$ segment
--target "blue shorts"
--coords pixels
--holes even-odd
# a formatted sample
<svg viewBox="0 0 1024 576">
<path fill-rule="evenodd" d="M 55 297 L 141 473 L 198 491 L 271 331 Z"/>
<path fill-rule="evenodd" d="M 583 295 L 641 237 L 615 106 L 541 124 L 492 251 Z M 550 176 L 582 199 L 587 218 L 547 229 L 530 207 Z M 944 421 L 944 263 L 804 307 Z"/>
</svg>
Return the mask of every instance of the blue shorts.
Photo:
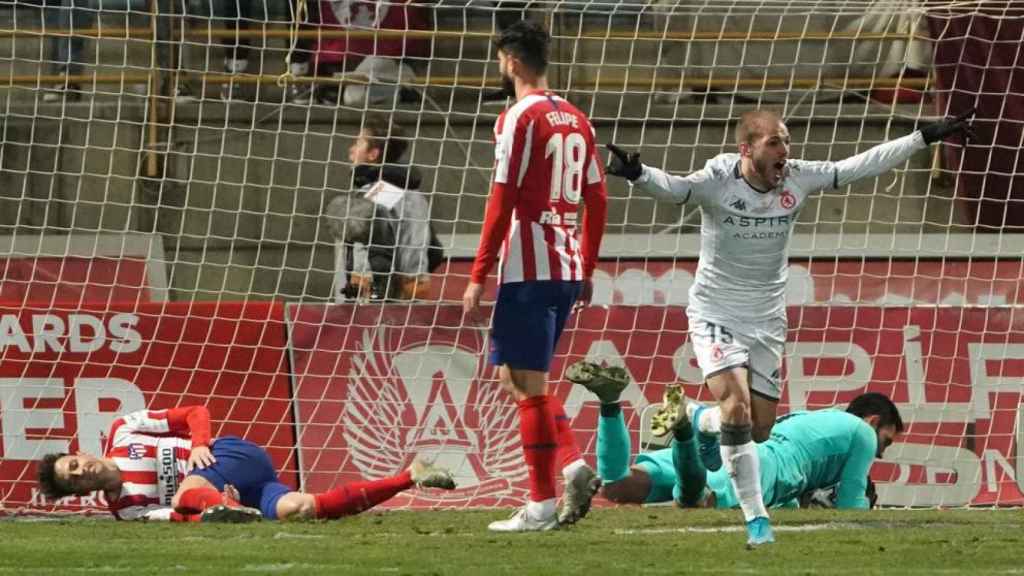
<svg viewBox="0 0 1024 576">
<path fill-rule="evenodd" d="M 533 281 L 503 284 L 499 288 L 494 313 L 490 342 L 490 362 L 495 365 L 507 365 L 511 368 L 548 372 L 559 337 L 576 301 L 582 290 L 582 281 Z"/>
<path fill-rule="evenodd" d="M 224 484 L 232 484 L 239 492 L 242 505 L 260 509 L 265 519 L 277 520 L 276 505 L 278 500 L 293 489 L 279 482 L 277 474 L 266 451 L 261 447 L 251 442 L 232 436 L 224 436 L 214 440 L 210 449 L 217 462 L 206 469 L 194 469 L 190 475 L 196 475 L 205 478 L 219 491 L 223 491 Z"/>
</svg>

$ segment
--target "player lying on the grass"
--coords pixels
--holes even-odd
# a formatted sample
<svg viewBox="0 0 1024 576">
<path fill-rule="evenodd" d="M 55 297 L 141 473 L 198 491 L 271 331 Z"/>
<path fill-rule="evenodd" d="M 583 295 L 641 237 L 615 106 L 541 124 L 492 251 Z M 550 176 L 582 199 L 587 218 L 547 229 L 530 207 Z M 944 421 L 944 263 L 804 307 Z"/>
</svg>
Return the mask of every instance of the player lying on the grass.
<svg viewBox="0 0 1024 576">
<path fill-rule="evenodd" d="M 38 472 L 41 489 L 47 497 L 55 499 L 70 495 L 85 495 L 98 490 L 103 491 L 111 512 L 117 519 L 130 520 L 138 519 L 181 521 L 246 522 L 261 519 L 330 519 L 360 513 L 414 486 L 453 489 L 455 484 L 449 472 L 417 460 L 404 472 L 391 478 L 347 483 L 323 493 L 309 494 L 295 491 L 280 482 L 266 451 L 252 442 L 230 436 L 211 439 L 209 411 L 201 405 L 155 411 L 142 410 L 125 415 L 113 422 L 102 458 L 86 454 L 48 454 L 39 464 Z"/>
<path fill-rule="evenodd" d="M 765 504 L 768 508 L 788 506 L 813 491 L 836 487 L 835 508 L 868 508 L 868 473 L 871 465 L 904 429 L 897 407 L 883 394 L 865 393 L 851 401 L 845 412 L 834 409 L 792 413 L 778 419 L 768 440 L 756 446 L 761 459 L 760 482 Z M 709 474 L 698 457 L 695 428 L 686 406 L 678 400 L 667 402 L 663 409 L 674 416 L 669 430 L 673 435 L 671 447 L 636 455 L 633 467 L 628 466 L 631 455 L 630 436 L 621 411 L 619 395 L 628 383 L 628 377 L 622 369 L 603 368 L 591 363 L 580 362 L 567 369 L 566 377 L 596 394 L 601 402 L 597 439 L 597 469 L 603 480 L 602 495 L 610 501 L 622 504 L 638 504 L 673 501 L 682 507 L 735 508 L 739 503 L 725 467 Z"/>
<path fill-rule="evenodd" d="M 928 125 L 909 135 L 875 146 L 857 155 L 836 162 L 790 159 L 790 134 L 781 116 L 765 109 L 743 113 L 736 125 L 737 153 L 721 154 L 709 160 L 703 168 L 683 178 L 641 163 L 638 153 L 628 153 L 609 143 L 612 156 L 606 173 L 627 179 L 635 189 L 662 201 L 699 206 L 702 214 L 700 257 L 686 310 L 693 349 L 707 385 L 721 407 L 721 457 L 740 500 L 751 545 L 774 541 L 759 484 L 759 460 L 754 441 L 768 438 L 782 386 L 779 375 L 787 328 L 785 295 L 789 240 L 801 210 L 811 196 L 826 189 L 838 189 L 860 179 L 875 177 L 901 165 L 915 153 L 954 134 L 972 135 L 967 119 L 974 112 Z"/>
</svg>

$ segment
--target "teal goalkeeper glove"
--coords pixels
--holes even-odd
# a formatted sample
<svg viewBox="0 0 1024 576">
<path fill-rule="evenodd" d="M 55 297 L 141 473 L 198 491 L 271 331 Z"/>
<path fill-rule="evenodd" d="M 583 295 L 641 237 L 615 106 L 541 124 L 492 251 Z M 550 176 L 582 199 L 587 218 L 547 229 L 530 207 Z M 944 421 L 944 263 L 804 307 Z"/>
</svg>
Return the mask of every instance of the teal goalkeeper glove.
<svg viewBox="0 0 1024 576">
<path fill-rule="evenodd" d="M 641 162 L 639 153 L 628 153 L 623 150 L 614 144 L 609 143 L 605 145 L 612 154 L 609 163 L 606 168 L 607 173 L 616 176 L 625 178 L 630 181 L 634 181 L 640 177 L 643 173 L 643 166 Z"/>
<path fill-rule="evenodd" d="M 977 140 L 977 136 L 973 131 L 968 121 L 975 113 L 976 109 L 972 107 L 971 109 L 952 120 L 944 120 L 931 124 L 925 126 L 920 129 L 924 142 L 929 145 L 942 140 L 951 135 L 962 133 L 965 144 L 968 139 Z"/>
</svg>

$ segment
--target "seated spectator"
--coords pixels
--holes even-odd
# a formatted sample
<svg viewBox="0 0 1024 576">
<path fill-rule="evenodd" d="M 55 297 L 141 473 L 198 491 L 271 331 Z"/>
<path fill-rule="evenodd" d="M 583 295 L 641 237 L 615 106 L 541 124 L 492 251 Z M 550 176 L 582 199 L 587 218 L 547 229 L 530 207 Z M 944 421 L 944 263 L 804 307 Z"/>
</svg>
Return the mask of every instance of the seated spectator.
<svg viewBox="0 0 1024 576">
<path fill-rule="evenodd" d="M 333 199 L 325 210 L 332 236 L 341 244 L 344 281 L 338 292 L 346 298 L 368 297 L 373 300 L 394 299 L 418 299 L 428 297 L 430 286 L 430 272 L 437 268 L 443 260 L 443 251 L 430 223 L 429 206 L 419 187 L 422 175 L 414 167 L 397 164 L 406 152 L 408 142 L 402 128 L 379 117 L 369 116 L 349 152 L 349 158 L 353 165 L 355 194 L 343 194 Z M 356 273 L 356 244 L 365 245 L 370 277 Z"/>
<path fill-rule="evenodd" d="M 316 61 L 316 74 L 323 75 L 338 71 L 349 72 L 366 78 L 367 83 L 347 83 L 340 100 L 347 106 L 395 104 L 399 101 L 419 101 L 419 94 L 405 85 L 415 79 L 415 74 L 410 65 L 414 60 L 428 56 L 429 43 L 424 39 L 387 37 L 321 38 L 318 47 Z M 383 0 L 325 0 L 321 6 L 321 15 L 326 29 L 334 28 L 363 31 L 390 30 L 425 30 L 429 28 L 429 15 L 427 7 L 413 0 L 397 0 L 390 2 Z M 317 97 L 322 103 L 337 104 L 339 93 L 324 89 Z"/>
</svg>

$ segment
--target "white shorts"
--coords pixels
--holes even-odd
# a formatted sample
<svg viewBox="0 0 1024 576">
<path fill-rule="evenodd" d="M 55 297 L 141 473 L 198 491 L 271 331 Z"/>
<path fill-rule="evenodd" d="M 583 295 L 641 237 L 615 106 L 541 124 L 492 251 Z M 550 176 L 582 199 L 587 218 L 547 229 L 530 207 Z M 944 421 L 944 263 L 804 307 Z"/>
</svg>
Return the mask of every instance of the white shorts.
<svg viewBox="0 0 1024 576">
<path fill-rule="evenodd" d="M 782 386 L 780 374 L 785 343 L 786 323 L 785 319 L 744 325 L 726 325 L 709 322 L 689 314 L 689 333 L 694 353 L 705 380 L 725 370 L 735 367 L 747 367 L 751 392 L 777 402 L 781 396 Z"/>
</svg>

